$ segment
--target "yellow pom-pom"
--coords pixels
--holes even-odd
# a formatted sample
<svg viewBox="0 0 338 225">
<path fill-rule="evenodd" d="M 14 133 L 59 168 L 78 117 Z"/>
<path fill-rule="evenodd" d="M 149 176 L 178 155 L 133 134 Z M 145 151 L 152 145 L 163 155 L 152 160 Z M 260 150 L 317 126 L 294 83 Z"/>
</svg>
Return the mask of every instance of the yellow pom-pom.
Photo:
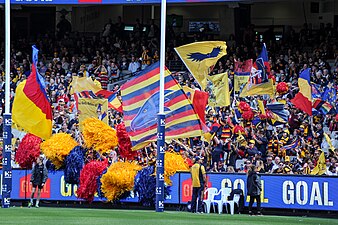
<svg viewBox="0 0 338 225">
<path fill-rule="evenodd" d="M 101 153 L 107 153 L 112 149 L 118 145 L 118 141 L 116 133 L 116 131 L 112 128 L 103 122 L 95 118 L 89 118 L 85 120 L 80 124 L 83 126 L 83 135 L 86 147 L 91 148 L 93 148 Z"/>
<path fill-rule="evenodd" d="M 77 143 L 71 136 L 71 135 L 64 133 L 58 133 L 56 134 L 55 134 L 49 139 L 43 142 L 40 146 L 41 150 L 49 160 L 51 160 L 54 165 L 55 165 L 56 169 L 59 169 L 63 164 L 63 162 L 65 158 L 76 145 L 77 147 Z"/>
<path fill-rule="evenodd" d="M 138 171 L 142 169 L 142 167 L 134 162 L 118 162 L 111 165 L 108 169 L 106 173 L 102 176 L 101 180 L 102 186 L 101 184 L 101 189 L 105 197 L 110 201 L 114 200 L 121 196 L 124 192 L 133 190 L 134 184 L 134 179 Z"/>
<path fill-rule="evenodd" d="M 164 168 L 165 172 L 164 173 L 165 183 L 170 186 L 172 185 L 172 183 L 170 179 L 170 176 L 172 176 L 178 171 L 189 171 L 189 167 L 187 163 L 186 163 L 181 155 L 177 153 L 173 152 L 165 152 L 165 163 Z"/>
</svg>

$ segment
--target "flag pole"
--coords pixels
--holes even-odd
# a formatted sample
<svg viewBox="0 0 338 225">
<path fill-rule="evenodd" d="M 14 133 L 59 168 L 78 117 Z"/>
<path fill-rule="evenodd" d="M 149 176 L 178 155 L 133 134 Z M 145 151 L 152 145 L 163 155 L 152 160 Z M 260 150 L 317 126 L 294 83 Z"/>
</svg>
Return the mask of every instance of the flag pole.
<svg viewBox="0 0 338 225">
<path fill-rule="evenodd" d="M 158 121 L 157 136 L 157 149 L 156 172 L 156 212 L 164 212 L 164 156 L 165 150 L 164 146 L 165 142 L 165 125 L 164 102 L 164 88 L 165 66 L 165 42 L 166 20 L 166 0 L 161 0 L 161 24 L 160 57 L 160 91 L 159 108 L 159 112 L 157 116 Z"/>
<path fill-rule="evenodd" d="M 11 129 L 12 122 L 10 110 L 10 0 L 6 0 L 5 3 L 5 110 L 3 123 L 4 127 L 3 138 L 4 142 L 3 143 L 3 159 L 2 166 L 3 164 L 2 175 L 2 188 L 1 186 L 2 194 L 2 208 L 10 208 L 10 203 L 12 184 L 11 156 L 12 151 L 11 138 L 12 138 Z"/>
</svg>

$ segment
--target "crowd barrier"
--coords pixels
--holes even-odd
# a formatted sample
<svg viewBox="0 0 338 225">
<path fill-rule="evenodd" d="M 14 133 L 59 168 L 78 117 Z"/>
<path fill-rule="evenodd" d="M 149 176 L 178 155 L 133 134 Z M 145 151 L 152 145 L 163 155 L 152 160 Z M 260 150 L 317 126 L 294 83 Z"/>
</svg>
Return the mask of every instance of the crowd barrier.
<svg viewBox="0 0 338 225">
<path fill-rule="evenodd" d="M 262 207 L 267 208 L 281 208 L 311 210 L 323 210 L 338 211 L 338 177 L 330 176 L 312 176 L 290 175 L 279 175 L 261 174 L 261 180 L 263 189 L 261 197 L 262 203 Z M 41 198 L 46 200 L 69 201 L 80 201 L 76 196 L 77 185 L 66 184 L 64 180 L 64 175 L 62 171 L 58 171 L 54 173 L 49 173 L 49 178 L 41 193 Z M 174 174 L 171 178 L 173 184 L 170 188 L 170 194 L 165 201 L 165 203 L 172 204 L 185 204 L 191 200 L 192 191 L 190 174 L 186 172 Z M 211 173 L 207 174 L 208 186 L 219 189 L 223 187 L 230 187 L 233 189 L 241 188 L 246 195 L 246 174 Z M 28 200 L 31 190 L 29 183 L 30 179 L 30 171 L 22 170 L 12 170 L 12 187 L 11 198 L 17 200 Z M 125 202 L 138 202 L 138 197 L 132 193 L 130 197 L 122 201 Z M 245 205 L 248 206 L 248 198 L 245 198 Z M 102 201 L 102 199 L 96 197 L 94 201 Z M 0 195 L 5 190 L 1 190 Z"/>
</svg>

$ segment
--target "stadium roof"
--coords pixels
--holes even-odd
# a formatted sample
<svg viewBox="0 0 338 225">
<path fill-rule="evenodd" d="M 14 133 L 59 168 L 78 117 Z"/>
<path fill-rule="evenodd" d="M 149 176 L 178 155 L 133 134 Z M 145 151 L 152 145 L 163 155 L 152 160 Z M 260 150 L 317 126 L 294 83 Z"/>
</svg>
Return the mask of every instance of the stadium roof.
<svg viewBox="0 0 338 225">
<path fill-rule="evenodd" d="M 28 5 L 67 5 L 88 4 L 141 4 L 157 4 L 161 3 L 161 0 L 11 0 L 11 4 Z M 203 3 L 228 2 L 246 2 L 246 0 L 236 0 L 238 1 L 230 0 L 167 0 L 167 3 L 200 3 L 205 2 Z M 0 0 L 0 4 L 4 4 L 6 0 Z"/>
</svg>

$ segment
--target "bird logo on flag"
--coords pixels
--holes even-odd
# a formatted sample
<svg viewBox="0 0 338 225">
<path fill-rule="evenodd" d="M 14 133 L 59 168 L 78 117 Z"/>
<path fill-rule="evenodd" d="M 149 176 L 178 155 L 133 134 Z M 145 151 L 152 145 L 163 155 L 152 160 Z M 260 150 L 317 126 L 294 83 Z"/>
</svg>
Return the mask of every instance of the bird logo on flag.
<svg viewBox="0 0 338 225">
<path fill-rule="evenodd" d="M 153 126 L 157 123 L 157 115 L 159 111 L 159 101 L 160 95 L 159 91 L 158 91 L 148 98 L 140 108 L 138 112 L 134 118 L 132 119 L 130 127 L 134 131 L 142 129 Z M 165 90 L 164 93 L 165 97 L 164 100 L 164 104 L 169 102 L 171 99 L 165 96 L 167 95 L 173 92 L 174 91 L 169 90 Z M 164 111 L 167 112 L 171 111 L 168 107 L 164 107 Z"/>
<path fill-rule="evenodd" d="M 188 56 L 188 59 L 192 60 L 194 62 L 200 62 L 206 59 L 213 58 L 217 57 L 222 51 L 222 49 L 219 45 L 219 47 L 212 48 L 214 49 L 209 53 L 204 54 L 199 52 L 190 53 L 186 56 Z"/>
</svg>

